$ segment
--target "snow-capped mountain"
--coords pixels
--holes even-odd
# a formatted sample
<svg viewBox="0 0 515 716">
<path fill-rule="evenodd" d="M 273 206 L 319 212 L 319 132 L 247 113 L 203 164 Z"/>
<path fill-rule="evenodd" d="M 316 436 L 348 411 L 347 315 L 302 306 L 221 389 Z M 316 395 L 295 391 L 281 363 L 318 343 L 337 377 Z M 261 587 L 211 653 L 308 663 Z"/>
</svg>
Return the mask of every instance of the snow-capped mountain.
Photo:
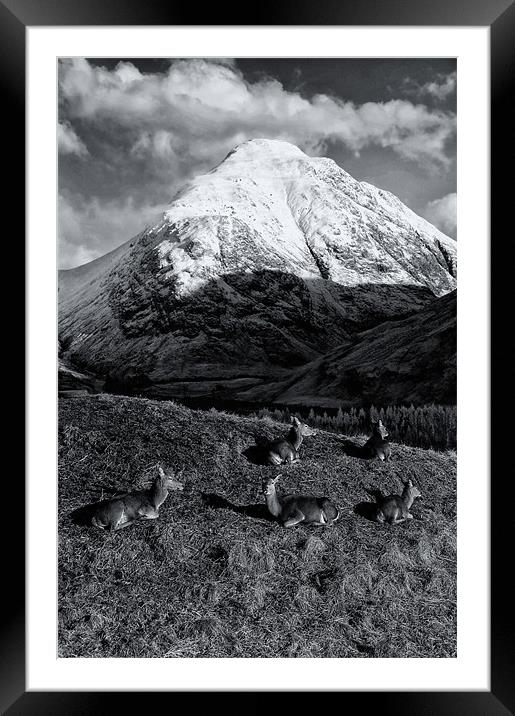
<svg viewBox="0 0 515 716">
<path fill-rule="evenodd" d="M 183 396 L 213 392 L 235 396 L 249 388 L 284 380 L 293 367 L 306 364 L 334 348 L 352 344 L 356 333 L 390 318 L 413 312 L 456 287 L 456 243 L 405 206 L 394 195 L 354 179 L 330 159 L 312 158 L 287 142 L 253 139 L 235 148 L 218 167 L 188 183 L 174 198 L 160 222 L 106 256 L 79 268 L 60 272 L 59 295 L 59 329 L 66 355 L 82 367 L 167 395 Z"/>
<path fill-rule="evenodd" d="M 349 286 L 370 283 L 423 285 L 439 295 L 455 288 L 456 258 L 456 243 L 406 207 L 396 197 L 369 184 L 358 182 L 330 159 L 308 157 L 300 149 L 284 141 L 253 140 L 238 146 L 215 170 L 190 182 L 175 198 L 162 223 L 150 231 L 161 238 L 156 248 L 160 267 L 176 280 L 176 290 L 180 295 L 194 290 L 208 278 L 229 271 L 246 271 L 255 269 L 286 270 L 302 278 L 324 278 Z"/>
</svg>

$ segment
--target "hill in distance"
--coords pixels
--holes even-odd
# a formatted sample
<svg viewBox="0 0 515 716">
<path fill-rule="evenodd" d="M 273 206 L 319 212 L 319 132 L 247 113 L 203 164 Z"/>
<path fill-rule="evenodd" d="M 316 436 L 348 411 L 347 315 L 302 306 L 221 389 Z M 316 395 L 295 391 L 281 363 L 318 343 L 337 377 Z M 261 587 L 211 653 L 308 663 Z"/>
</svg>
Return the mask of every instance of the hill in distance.
<svg viewBox="0 0 515 716">
<path fill-rule="evenodd" d="M 288 385 L 284 391 L 274 396 L 277 402 L 292 405 L 298 404 L 331 407 L 374 404 L 386 406 L 399 403 L 419 405 L 432 403 L 456 404 L 456 290 L 438 299 L 411 316 L 400 320 L 391 320 L 356 335 L 353 345 L 337 348 L 298 372 L 299 377 Z"/>
</svg>

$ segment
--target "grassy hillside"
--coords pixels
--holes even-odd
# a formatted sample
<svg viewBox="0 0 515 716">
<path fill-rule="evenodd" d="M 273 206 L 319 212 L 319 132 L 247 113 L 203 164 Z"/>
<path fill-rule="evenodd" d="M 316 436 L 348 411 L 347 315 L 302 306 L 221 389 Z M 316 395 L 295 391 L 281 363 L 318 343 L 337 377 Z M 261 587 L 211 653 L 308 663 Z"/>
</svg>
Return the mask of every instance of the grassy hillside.
<svg viewBox="0 0 515 716">
<path fill-rule="evenodd" d="M 241 454 L 257 437 L 281 434 L 287 427 L 267 419 L 245 418 L 221 413 L 193 411 L 172 403 L 105 395 L 62 399 L 59 411 L 59 647 L 60 656 L 149 657 L 455 657 L 456 455 L 396 445 L 389 465 L 345 455 L 344 442 L 338 435 L 322 432 L 306 440 L 301 449 L 301 462 L 283 469 L 282 489 L 330 495 L 341 509 L 341 519 L 330 529 L 300 526 L 287 530 L 268 518 L 260 490 L 262 476 L 277 472 L 276 468 L 253 465 Z M 143 522 L 113 534 L 75 524 L 69 514 L 77 507 L 144 484 L 158 462 L 175 469 L 184 468 L 185 491 L 170 493 L 157 522 Z M 366 489 L 399 492 L 401 477 L 412 476 L 424 495 L 411 509 L 416 519 L 392 528 L 366 520 L 366 502 L 373 501 Z"/>
</svg>

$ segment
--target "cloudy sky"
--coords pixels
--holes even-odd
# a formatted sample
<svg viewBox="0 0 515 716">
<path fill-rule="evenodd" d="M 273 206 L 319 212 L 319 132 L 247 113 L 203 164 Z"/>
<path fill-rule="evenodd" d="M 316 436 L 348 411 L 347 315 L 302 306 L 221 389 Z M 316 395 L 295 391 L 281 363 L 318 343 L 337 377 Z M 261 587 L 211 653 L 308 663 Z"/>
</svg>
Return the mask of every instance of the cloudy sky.
<svg viewBox="0 0 515 716">
<path fill-rule="evenodd" d="M 454 59 L 377 60 L 335 59 L 94 59 L 72 58 L 59 61 L 59 263 L 62 268 L 74 267 L 108 252 L 157 219 L 177 190 L 189 178 L 212 168 L 236 145 L 248 139 L 262 137 L 289 140 L 312 156 L 329 156 L 353 176 L 390 191 L 453 238 L 456 234 L 456 64 Z"/>
</svg>

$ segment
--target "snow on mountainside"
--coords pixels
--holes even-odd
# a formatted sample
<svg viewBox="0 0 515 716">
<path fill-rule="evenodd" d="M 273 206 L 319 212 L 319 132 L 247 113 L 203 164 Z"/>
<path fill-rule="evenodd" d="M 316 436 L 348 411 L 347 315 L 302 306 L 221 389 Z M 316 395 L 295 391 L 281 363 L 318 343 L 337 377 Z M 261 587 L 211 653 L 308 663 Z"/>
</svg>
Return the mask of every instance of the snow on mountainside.
<svg viewBox="0 0 515 716">
<path fill-rule="evenodd" d="M 355 180 L 330 159 L 311 158 L 290 143 L 268 140 L 252 140 L 237 147 L 212 171 L 191 181 L 175 197 L 160 222 L 106 256 L 76 269 L 59 272 L 59 335 L 68 356 L 78 366 L 135 385 L 140 390 L 178 397 L 212 394 L 236 397 L 243 391 L 286 379 L 293 367 L 304 365 L 338 346 L 352 345 L 355 334 L 388 319 L 416 311 L 456 287 L 456 243 L 410 210 L 391 194 Z"/>
<path fill-rule="evenodd" d="M 213 171 L 194 180 L 177 195 L 164 217 L 165 224 L 179 232 L 180 240 L 175 235 L 157 245 L 161 267 L 169 269 L 178 280 L 178 291 L 193 290 L 207 277 L 229 270 L 268 269 L 287 269 L 303 278 L 323 278 L 347 285 L 370 283 L 424 285 L 440 296 L 455 287 L 455 267 L 456 243 L 409 209 L 392 194 L 355 180 L 330 159 L 309 157 L 296 147 L 283 141 L 253 140 L 239 146 Z"/>
</svg>

